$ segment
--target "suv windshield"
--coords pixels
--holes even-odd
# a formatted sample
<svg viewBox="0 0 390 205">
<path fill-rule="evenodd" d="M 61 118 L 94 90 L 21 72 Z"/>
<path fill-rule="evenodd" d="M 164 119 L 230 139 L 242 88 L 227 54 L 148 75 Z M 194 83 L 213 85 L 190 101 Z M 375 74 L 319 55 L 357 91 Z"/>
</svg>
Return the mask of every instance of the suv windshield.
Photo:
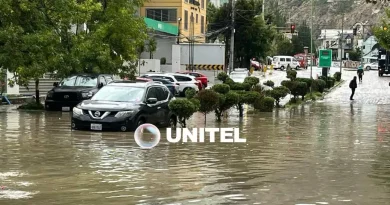
<svg viewBox="0 0 390 205">
<path fill-rule="evenodd" d="M 60 86 L 78 86 L 95 87 L 97 84 L 97 77 L 87 76 L 72 76 L 74 77 L 67 78 L 63 80 L 60 84 Z"/>
<path fill-rule="evenodd" d="M 145 88 L 139 87 L 119 86 L 106 86 L 102 88 L 92 97 L 91 101 L 92 100 L 108 101 L 123 102 L 128 102 L 141 101 L 145 91 Z"/>
</svg>

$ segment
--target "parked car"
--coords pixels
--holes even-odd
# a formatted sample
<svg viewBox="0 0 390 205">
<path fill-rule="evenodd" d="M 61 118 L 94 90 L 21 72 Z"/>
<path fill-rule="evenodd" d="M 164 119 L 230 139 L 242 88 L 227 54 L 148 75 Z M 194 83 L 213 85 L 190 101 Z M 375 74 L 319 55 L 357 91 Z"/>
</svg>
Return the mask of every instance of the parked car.
<svg viewBox="0 0 390 205">
<path fill-rule="evenodd" d="M 202 83 L 202 87 L 205 88 L 208 86 L 208 81 L 209 83 L 207 76 L 203 74 L 198 72 L 184 71 L 185 72 L 180 72 L 178 73 L 186 74 L 196 77 L 194 78 Z"/>
<path fill-rule="evenodd" d="M 243 83 L 245 79 L 245 78 L 250 76 L 249 72 L 238 71 L 234 71 L 230 73 L 229 76 L 234 82 Z"/>
<path fill-rule="evenodd" d="M 137 77 L 136 80 L 138 82 L 149 82 L 153 80 L 148 78 L 143 78 Z"/>
<path fill-rule="evenodd" d="M 160 74 L 149 73 L 142 76 L 140 77 L 149 78 L 157 78 L 155 77 L 167 79 L 178 86 L 178 94 L 181 96 L 185 96 L 185 91 L 188 89 L 192 88 L 196 90 L 197 92 L 199 91 L 198 84 L 199 86 L 199 82 L 197 82 L 193 76 L 186 75 L 182 74 L 172 73 L 174 74 L 169 73 L 165 74 L 159 73 Z"/>
<path fill-rule="evenodd" d="M 366 71 L 367 70 L 378 70 L 378 63 L 376 62 L 372 63 L 366 63 L 364 66 Z"/>
<path fill-rule="evenodd" d="M 54 110 L 71 111 L 71 109 L 83 100 L 90 99 L 98 90 L 112 81 L 114 76 L 105 74 L 97 75 L 99 74 L 81 74 L 79 75 L 74 75 L 67 78 L 63 79 L 60 83 L 56 82 L 53 84 L 54 88 L 50 90 L 47 94 L 45 102 L 45 106 L 46 110 Z"/>
<path fill-rule="evenodd" d="M 279 69 L 282 70 L 286 69 L 289 65 L 292 69 L 298 69 L 300 65 L 300 64 L 298 61 L 298 60 L 291 56 L 274 56 L 272 62 L 272 64 L 275 70 Z M 308 63 L 310 66 L 309 62 L 308 60 Z"/>
<path fill-rule="evenodd" d="M 177 118 L 169 109 L 168 104 L 174 97 L 165 85 L 159 82 L 158 83 L 153 81 L 149 82 L 125 81 L 114 81 L 101 89 L 89 100 L 85 100 L 75 107 L 73 109 L 71 124 L 72 129 L 107 130 L 118 130 L 125 131 L 134 130 L 143 123 L 150 123 L 159 126 L 168 126 L 175 127 Z"/>
<path fill-rule="evenodd" d="M 150 75 L 146 74 L 141 77 L 145 78 L 150 79 L 154 81 L 155 79 L 159 79 L 166 80 L 172 83 L 175 89 L 175 93 L 174 97 L 175 96 L 179 94 L 179 91 L 180 83 L 177 82 L 173 76 L 168 76 L 162 73 L 159 73 L 162 75 Z"/>
<path fill-rule="evenodd" d="M 152 80 L 156 82 L 160 82 L 168 88 L 174 97 L 177 93 L 177 91 L 178 85 L 176 85 L 168 80 L 167 79 L 159 78 L 152 78 Z"/>
</svg>

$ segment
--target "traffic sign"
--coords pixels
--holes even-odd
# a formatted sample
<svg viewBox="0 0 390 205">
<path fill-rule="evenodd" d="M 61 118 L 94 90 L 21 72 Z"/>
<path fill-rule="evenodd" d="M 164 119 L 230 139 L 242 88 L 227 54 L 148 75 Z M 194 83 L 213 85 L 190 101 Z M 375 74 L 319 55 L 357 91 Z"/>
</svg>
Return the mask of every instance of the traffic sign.
<svg viewBox="0 0 390 205">
<path fill-rule="evenodd" d="M 328 67 L 330 68 L 332 64 L 332 50 L 325 49 L 321 49 L 320 51 L 319 49 L 319 67 Z"/>
</svg>

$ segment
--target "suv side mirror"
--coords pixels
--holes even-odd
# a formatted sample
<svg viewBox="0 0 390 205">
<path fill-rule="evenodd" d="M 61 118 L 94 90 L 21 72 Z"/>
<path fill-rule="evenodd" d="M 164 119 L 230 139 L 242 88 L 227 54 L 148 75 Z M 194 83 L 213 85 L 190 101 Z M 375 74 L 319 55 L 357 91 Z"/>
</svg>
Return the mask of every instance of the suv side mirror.
<svg viewBox="0 0 390 205">
<path fill-rule="evenodd" d="M 103 87 L 104 86 L 103 83 L 99 83 L 98 86 L 99 89 Z"/>
<path fill-rule="evenodd" d="M 148 99 L 147 100 L 148 105 L 149 104 L 153 104 L 157 103 L 157 98 L 150 98 Z"/>
<path fill-rule="evenodd" d="M 58 87 L 59 83 L 58 85 L 58 82 L 54 82 L 53 85 L 54 87 Z"/>
</svg>

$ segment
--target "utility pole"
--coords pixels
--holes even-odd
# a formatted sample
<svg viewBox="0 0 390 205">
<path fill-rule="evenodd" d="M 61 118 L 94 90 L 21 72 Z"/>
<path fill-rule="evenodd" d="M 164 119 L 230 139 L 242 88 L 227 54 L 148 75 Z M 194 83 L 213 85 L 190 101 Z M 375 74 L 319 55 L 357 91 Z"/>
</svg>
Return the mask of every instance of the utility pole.
<svg viewBox="0 0 390 205">
<path fill-rule="evenodd" d="M 311 53 L 310 56 L 311 60 L 309 61 L 311 62 L 310 69 L 310 73 L 311 79 L 313 79 L 312 72 L 312 67 L 314 62 L 313 61 L 313 14 L 314 0 L 311 0 L 311 27 L 310 32 L 311 38 L 310 36 L 311 41 L 310 52 Z"/>
<path fill-rule="evenodd" d="M 344 20 L 344 13 L 343 11 L 342 18 L 342 28 L 340 40 L 340 47 L 341 51 L 340 54 L 341 52 L 340 65 L 340 76 L 342 72 L 342 67 L 343 51 L 343 42 L 344 34 L 343 36 L 344 32 L 343 34 Z"/>
<path fill-rule="evenodd" d="M 235 26 L 235 0 L 231 0 L 232 8 L 232 17 L 231 34 L 230 51 L 230 64 L 229 73 L 233 71 L 234 67 L 234 44 Z"/>
</svg>

